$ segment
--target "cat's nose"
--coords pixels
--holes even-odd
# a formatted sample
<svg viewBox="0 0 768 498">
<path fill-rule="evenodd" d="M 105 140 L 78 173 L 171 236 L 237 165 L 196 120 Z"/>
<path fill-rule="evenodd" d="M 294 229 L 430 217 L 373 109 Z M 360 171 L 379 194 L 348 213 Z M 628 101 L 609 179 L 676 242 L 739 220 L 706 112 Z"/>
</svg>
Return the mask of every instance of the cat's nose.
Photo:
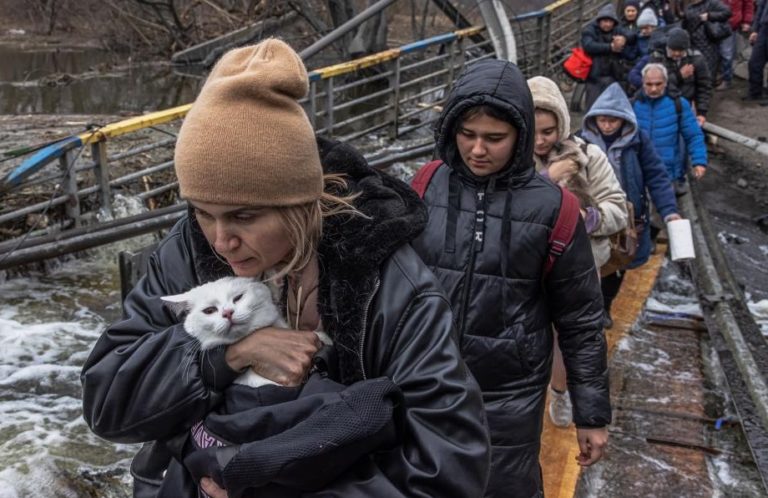
<svg viewBox="0 0 768 498">
<path fill-rule="evenodd" d="M 222 316 L 228 320 L 232 321 L 231 320 L 233 314 L 233 310 L 231 309 L 224 309 L 222 312 Z"/>
</svg>

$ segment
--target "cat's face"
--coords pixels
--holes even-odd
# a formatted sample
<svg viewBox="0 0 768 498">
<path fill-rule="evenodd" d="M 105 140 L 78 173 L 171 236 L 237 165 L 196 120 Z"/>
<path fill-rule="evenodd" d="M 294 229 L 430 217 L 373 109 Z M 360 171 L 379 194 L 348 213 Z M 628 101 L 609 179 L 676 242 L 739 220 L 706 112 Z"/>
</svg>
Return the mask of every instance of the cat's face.
<svg viewBox="0 0 768 498">
<path fill-rule="evenodd" d="M 272 300 L 271 292 L 265 284 L 248 278 L 226 277 L 219 280 L 202 285 L 182 294 L 161 298 L 176 312 L 188 312 L 183 326 L 188 333 L 199 340 L 203 350 L 222 344 L 230 344 L 244 337 L 253 331 L 277 323 L 279 319 L 279 312 Z"/>
</svg>

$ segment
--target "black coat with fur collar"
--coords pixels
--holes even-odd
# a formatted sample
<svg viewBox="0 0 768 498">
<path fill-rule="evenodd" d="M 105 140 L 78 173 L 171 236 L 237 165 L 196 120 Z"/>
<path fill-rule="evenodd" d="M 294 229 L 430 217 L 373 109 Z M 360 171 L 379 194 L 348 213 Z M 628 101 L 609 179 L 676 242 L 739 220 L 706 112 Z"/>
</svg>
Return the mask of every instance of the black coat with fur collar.
<svg viewBox="0 0 768 498">
<path fill-rule="evenodd" d="M 325 220 L 319 254 L 321 269 L 319 307 L 325 331 L 334 339 L 338 362 L 339 381 L 347 385 L 365 378 L 388 377 L 402 390 L 405 410 L 400 442 L 395 448 L 372 454 L 374 474 L 360 475 L 350 472 L 322 492 L 322 496 L 480 496 L 486 483 L 489 460 L 489 449 L 479 389 L 463 363 L 453 339 L 452 317 L 449 305 L 436 280 L 408 244 L 424 227 L 427 212 L 414 193 L 403 183 L 369 168 L 361 156 L 345 144 L 317 139 L 325 173 L 345 173 L 352 192 L 361 192 L 354 205 L 368 217 L 334 217 Z M 239 375 L 225 363 L 223 347 L 190 357 L 187 346 L 194 340 L 159 300 L 160 296 L 179 293 L 230 273 L 229 269 L 214 257 L 193 216 L 179 221 L 150 259 L 148 271 L 127 298 L 124 307 L 127 318 L 109 327 L 97 342 L 82 371 L 84 417 L 96 435 L 118 442 L 151 442 L 133 464 L 137 496 L 160 484 L 169 457 L 179 455 L 181 448 L 171 442 L 188 433 L 191 427 L 222 402 L 232 381 Z"/>
</svg>

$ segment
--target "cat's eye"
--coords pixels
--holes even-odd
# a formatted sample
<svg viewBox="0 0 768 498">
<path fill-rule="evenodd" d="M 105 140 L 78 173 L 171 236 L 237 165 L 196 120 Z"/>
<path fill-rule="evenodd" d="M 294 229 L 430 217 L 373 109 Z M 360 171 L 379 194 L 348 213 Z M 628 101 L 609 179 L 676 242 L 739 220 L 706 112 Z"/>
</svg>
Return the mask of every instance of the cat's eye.
<svg viewBox="0 0 768 498">
<path fill-rule="evenodd" d="M 233 298 L 233 303 L 237 303 L 243 296 L 243 294 L 239 294 Z"/>
<path fill-rule="evenodd" d="M 208 315 L 215 313 L 217 310 L 217 308 L 213 306 L 209 307 L 208 307 L 202 310 L 204 314 L 210 314 Z"/>
</svg>

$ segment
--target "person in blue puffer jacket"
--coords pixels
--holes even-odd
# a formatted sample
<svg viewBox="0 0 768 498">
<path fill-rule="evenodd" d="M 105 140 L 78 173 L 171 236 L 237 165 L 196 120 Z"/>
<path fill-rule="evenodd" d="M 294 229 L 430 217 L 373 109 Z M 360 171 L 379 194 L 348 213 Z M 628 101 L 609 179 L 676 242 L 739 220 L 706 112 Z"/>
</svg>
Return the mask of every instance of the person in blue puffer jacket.
<svg viewBox="0 0 768 498">
<path fill-rule="evenodd" d="M 683 97 L 671 97 L 666 93 L 667 78 L 667 68 L 661 64 L 649 64 L 643 70 L 643 89 L 637 93 L 633 106 L 637 119 L 638 126 L 650 136 L 654 146 L 664 162 L 671 180 L 675 182 L 675 189 L 678 194 L 686 193 L 685 176 L 689 158 L 692 166 L 695 179 L 703 178 L 708 161 L 704 136 L 688 101 Z"/>
<path fill-rule="evenodd" d="M 585 116 L 579 134 L 584 140 L 600 147 L 606 154 L 633 208 L 639 243 L 635 259 L 625 269 L 634 269 L 647 262 L 651 251 L 648 193 L 665 222 L 680 219 L 673 189 L 664 164 L 656 151 L 648 133 L 639 127 L 632 105 L 618 83 L 609 86 L 598 98 Z M 624 275 L 624 269 L 601 279 L 607 325 L 611 325 L 610 307 L 620 288 Z"/>
</svg>

